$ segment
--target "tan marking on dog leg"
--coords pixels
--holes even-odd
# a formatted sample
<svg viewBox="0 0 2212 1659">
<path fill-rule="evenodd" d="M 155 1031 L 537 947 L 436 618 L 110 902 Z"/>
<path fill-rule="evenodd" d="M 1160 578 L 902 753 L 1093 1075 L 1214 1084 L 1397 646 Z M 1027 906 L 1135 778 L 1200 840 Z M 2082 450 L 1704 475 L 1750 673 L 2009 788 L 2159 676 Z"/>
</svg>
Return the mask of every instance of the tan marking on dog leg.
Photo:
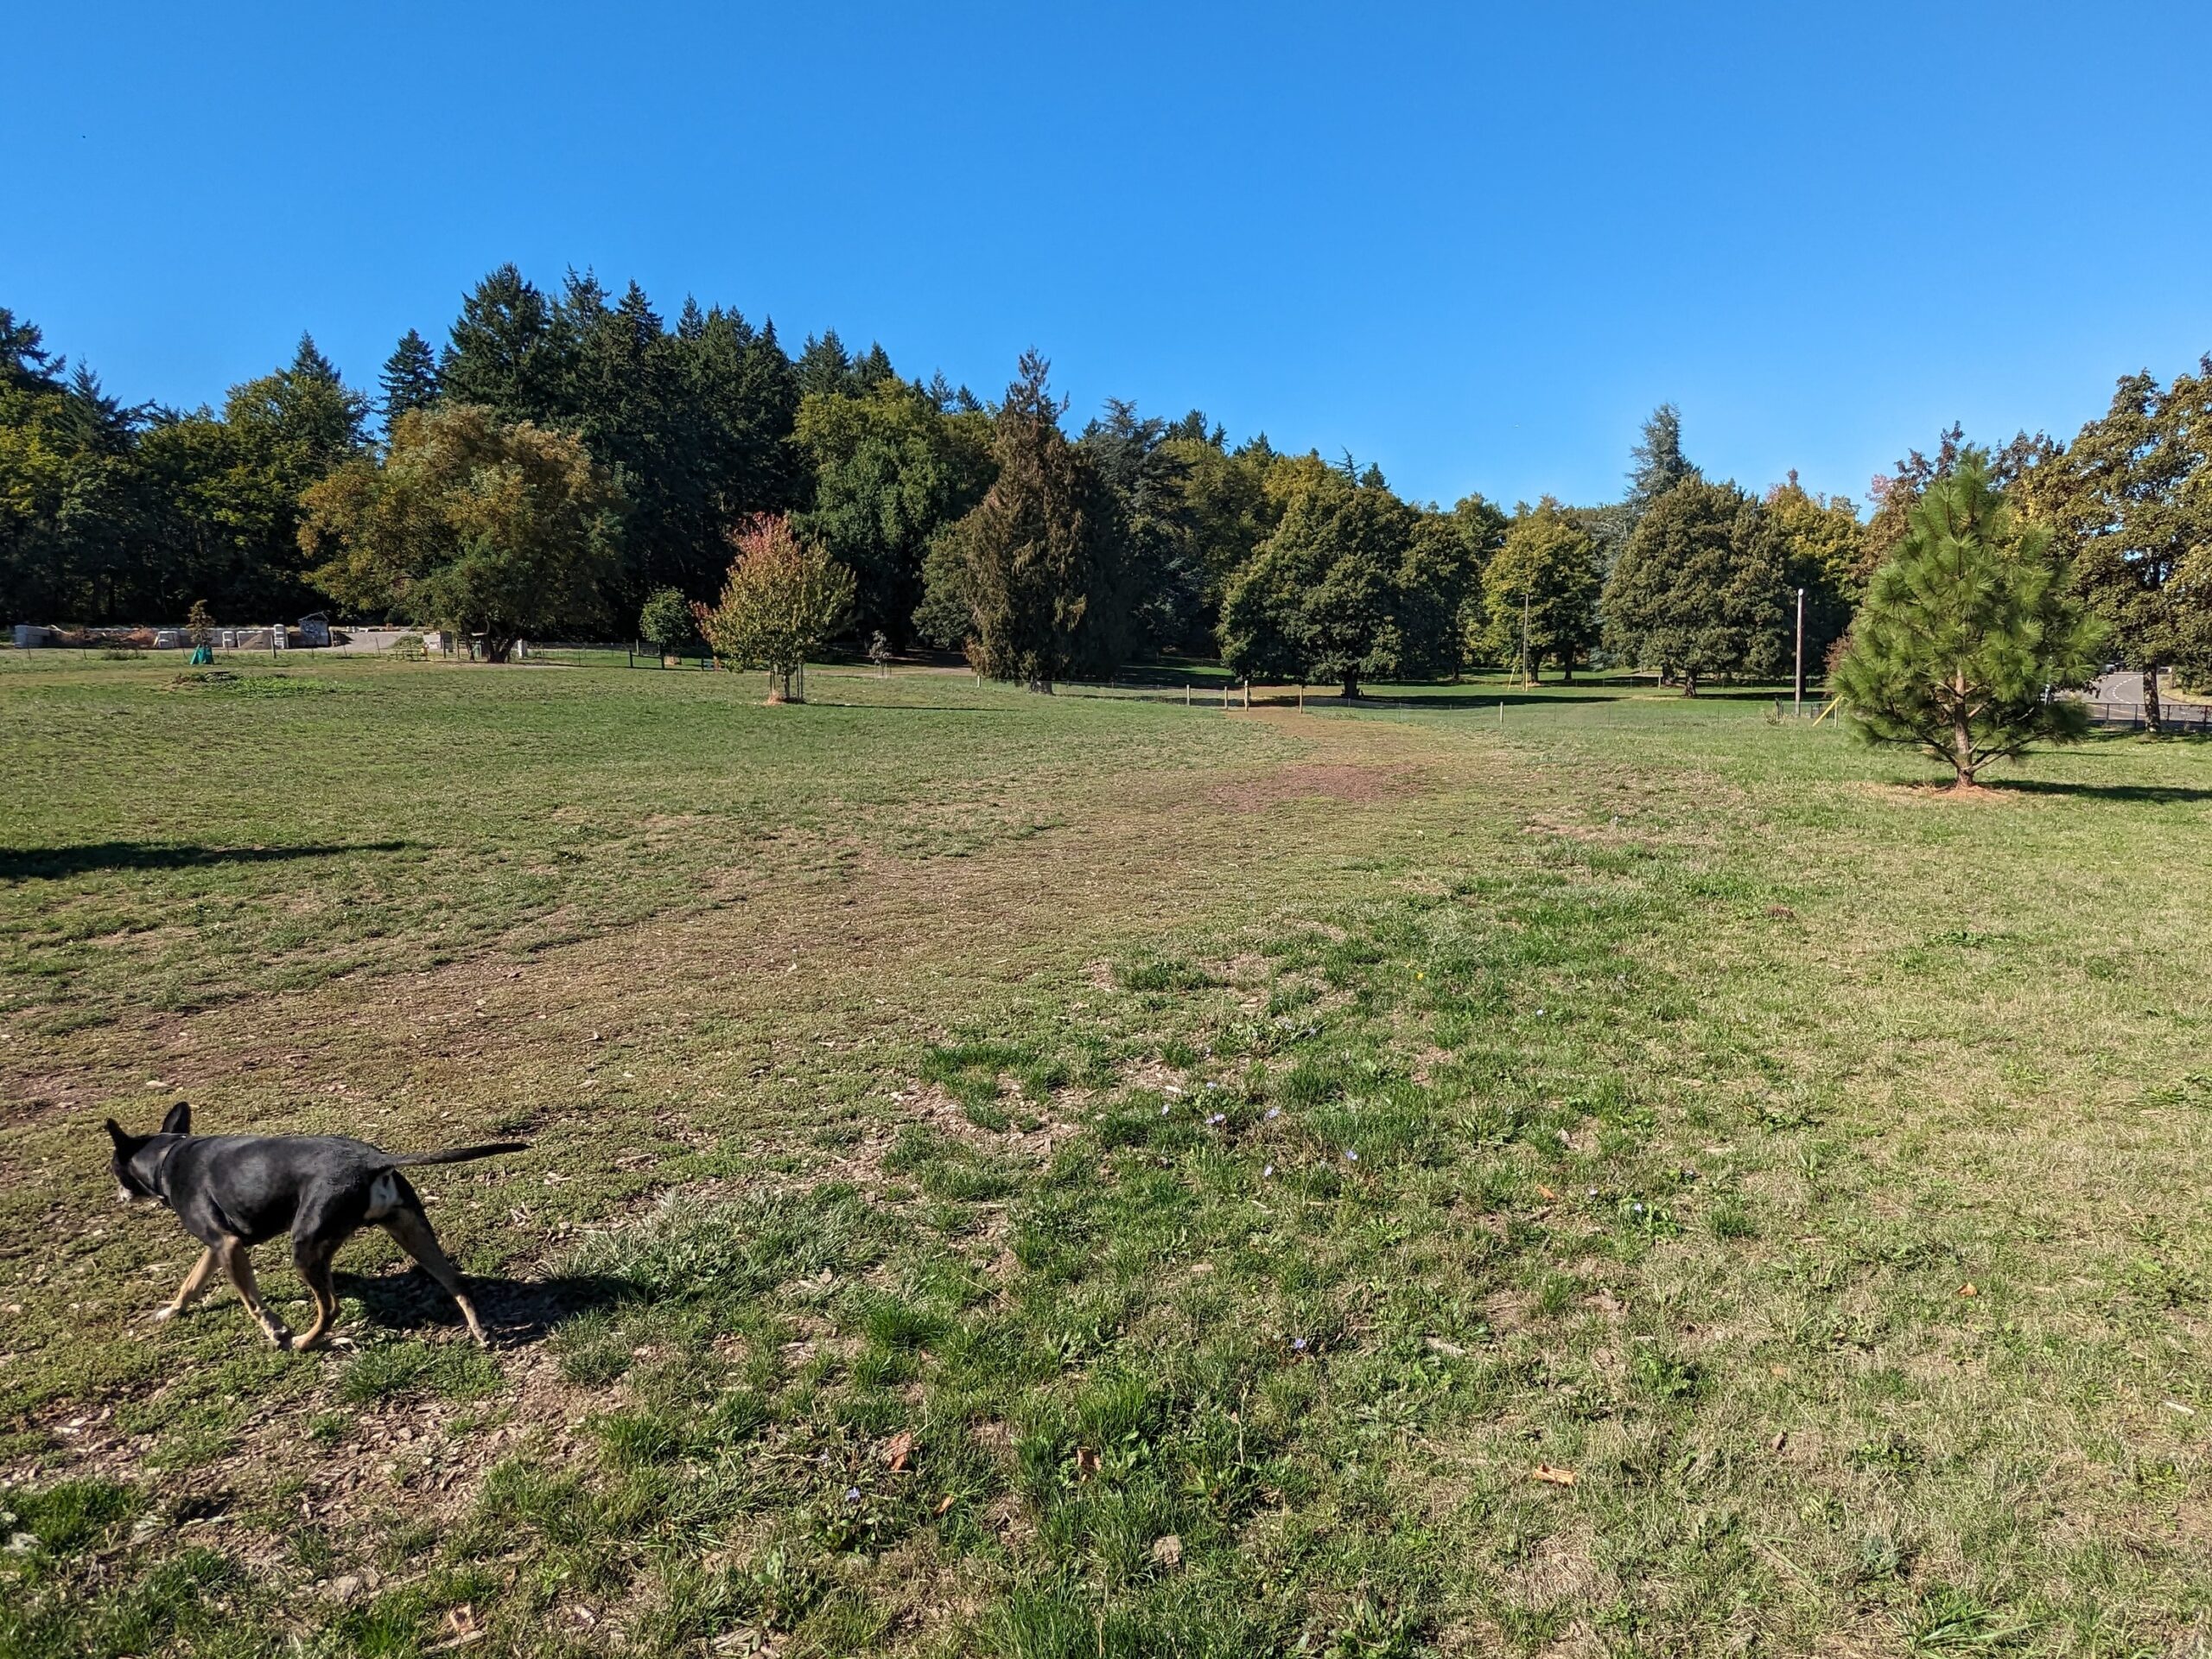
<svg viewBox="0 0 2212 1659">
<path fill-rule="evenodd" d="M 182 1313 L 207 1292 L 218 1262 L 218 1253 L 213 1246 L 207 1249 L 188 1274 L 170 1303 L 157 1310 L 152 1316 L 156 1320 L 165 1321 Z"/>
<path fill-rule="evenodd" d="M 323 1344 L 338 1313 L 339 1306 L 333 1282 L 330 1255 L 326 1253 L 317 1258 L 295 1262 L 315 1302 L 315 1314 L 308 1329 L 294 1342 L 295 1349 L 303 1351 L 315 1349 Z"/>
<path fill-rule="evenodd" d="M 265 1311 L 261 1301 L 249 1251 L 236 1239 L 225 1240 L 221 1250 L 220 1264 L 239 1294 L 250 1313 L 272 1344 L 281 1349 L 290 1346 L 290 1333 Z"/>
<path fill-rule="evenodd" d="M 461 1274 L 442 1249 L 426 1220 L 411 1210 L 400 1210 L 382 1223 L 393 1239 L 428 1272 L 457 1302 L 472 1337 L 481 1345 L 489 1346 L 475 1307 L 465 1289 Z"/>
</svg>

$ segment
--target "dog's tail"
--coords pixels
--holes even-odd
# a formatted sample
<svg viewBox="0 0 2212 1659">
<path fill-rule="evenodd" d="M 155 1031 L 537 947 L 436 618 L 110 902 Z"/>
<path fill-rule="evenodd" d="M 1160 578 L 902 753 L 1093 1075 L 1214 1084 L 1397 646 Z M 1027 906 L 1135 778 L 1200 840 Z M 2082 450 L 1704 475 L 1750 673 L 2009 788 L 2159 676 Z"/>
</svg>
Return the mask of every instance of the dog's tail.
<svg viewBox="0 0 2212 1659">
<path fill-rule="evenodd" d="M 440 1151 L 388 1155 L 385 1160 L 386 1167 L 398 1167 L 457 1163 L 528 1150 L 529 1142 L 503 1142 Z"/>
</svg>

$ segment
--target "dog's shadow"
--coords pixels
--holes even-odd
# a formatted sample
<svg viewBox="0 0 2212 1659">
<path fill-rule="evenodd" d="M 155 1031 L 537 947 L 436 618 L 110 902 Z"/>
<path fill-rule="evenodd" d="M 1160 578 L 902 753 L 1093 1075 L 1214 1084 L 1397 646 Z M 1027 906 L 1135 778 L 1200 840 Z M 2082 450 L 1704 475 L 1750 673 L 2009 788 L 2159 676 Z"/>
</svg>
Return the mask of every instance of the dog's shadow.
<svg viewBox="0 0 2212 1659">
<path fill-rule="evenodd" d="M 636 1285 L 613 1276 L 585 1274 L 524 1280 L 471 1275 L 469 1283 L 493 1347 L 521 1345 L 541 1341 L 577 1313 L 639 1300 Z M 435 1327 L 461 1328 L 463 1323 L 452 1300 L 420 1269 L 410 1268 L 370 1274 L 338 1272 L 334 1278 L 340 1298 L 359 1301 L 369 1327 L 390 1332 L 412 1332 Z"/>
</svg>

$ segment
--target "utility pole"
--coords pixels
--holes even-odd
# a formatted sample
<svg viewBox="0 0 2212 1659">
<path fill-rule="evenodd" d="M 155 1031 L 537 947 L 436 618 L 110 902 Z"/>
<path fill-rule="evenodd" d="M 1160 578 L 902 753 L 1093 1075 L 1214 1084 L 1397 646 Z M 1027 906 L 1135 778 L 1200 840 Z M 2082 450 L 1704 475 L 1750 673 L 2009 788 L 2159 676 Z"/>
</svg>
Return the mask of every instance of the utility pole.
<svg viewBox="0 0 2212 1659">
<path fill-rule="evenodd" d="M 1533 683 L 1530 676 L 1531 664 L 1529 641 L 1530 631 L 1530 612 L 1531 593 L 1524 590 L 1523 613 L 1523 627 L 1522 646 L 1522 662 L 1524 688 Z"/>
<path fill-rule="evenodd" d="M 1804 629 L 1805 589 L 1801 586 L 1796 591 L 1796 614 L 1794 715 L 1801 717 L 1806 687 L 1806 678 L 1804 661 Z"/>
</svg>

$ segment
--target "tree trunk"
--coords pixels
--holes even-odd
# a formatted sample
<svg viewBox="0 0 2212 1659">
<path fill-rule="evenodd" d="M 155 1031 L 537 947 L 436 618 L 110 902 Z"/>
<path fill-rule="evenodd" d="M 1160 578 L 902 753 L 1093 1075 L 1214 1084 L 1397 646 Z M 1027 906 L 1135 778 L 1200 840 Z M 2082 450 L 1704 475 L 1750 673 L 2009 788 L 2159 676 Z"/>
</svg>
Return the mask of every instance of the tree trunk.
<svg viewBox="0 0 2212 1659">
<path fill-rule="evenodd" d="M 1359 680 L 1356 675 L 1345 675 L 1341 680 L 1341 696 L 1347 700 L 1358 700 L 1361 695 Z"/>
<path fill-rule="evenodd" d="M 2153 734 L 2162 734 L 2164 729 L 2158 681 L 2158 667 L 2155 664 L 2143 671 L 2143 705 L 2147 729 Z"/>
<path fill-rule="evenodd" d="M 1681 696 L 1685 697 L 1694 697 L 1697 694 L 1697 677 L 1694 671 L 1685 670 L 1681 675 L 1682 688 Z"/>
<path fill-rule="evenodd" d="M 482 661 L 493 664 L 504 664 L 509 661 L 515 642 L 513 639 L 499 636 L 487 632 L 484 637 L 481 650 Z"/>
<path fill-rule="evenodd" d="M 1953 761 L 1956 773 L 1954 789 L 1965 790 L 1974 786 L 1975 767 L 1969 718 L 1966 710 L 1962 677 L 1955 683 L 1959 693 L 1953 716 Z"/>
<path fill-rule="evenodd" d="M 1026 682 L 1026 689 L 1029 693 L 1049 696 L 1054 695 L 1054 683 L 1049 679 L 1032 678 Z"/>
<path fill-rule="evenodd" d="M 1573 664 L 1571 658 L 1562 659 L 1562 683 L 1572 684 Z"/>
</svg>

